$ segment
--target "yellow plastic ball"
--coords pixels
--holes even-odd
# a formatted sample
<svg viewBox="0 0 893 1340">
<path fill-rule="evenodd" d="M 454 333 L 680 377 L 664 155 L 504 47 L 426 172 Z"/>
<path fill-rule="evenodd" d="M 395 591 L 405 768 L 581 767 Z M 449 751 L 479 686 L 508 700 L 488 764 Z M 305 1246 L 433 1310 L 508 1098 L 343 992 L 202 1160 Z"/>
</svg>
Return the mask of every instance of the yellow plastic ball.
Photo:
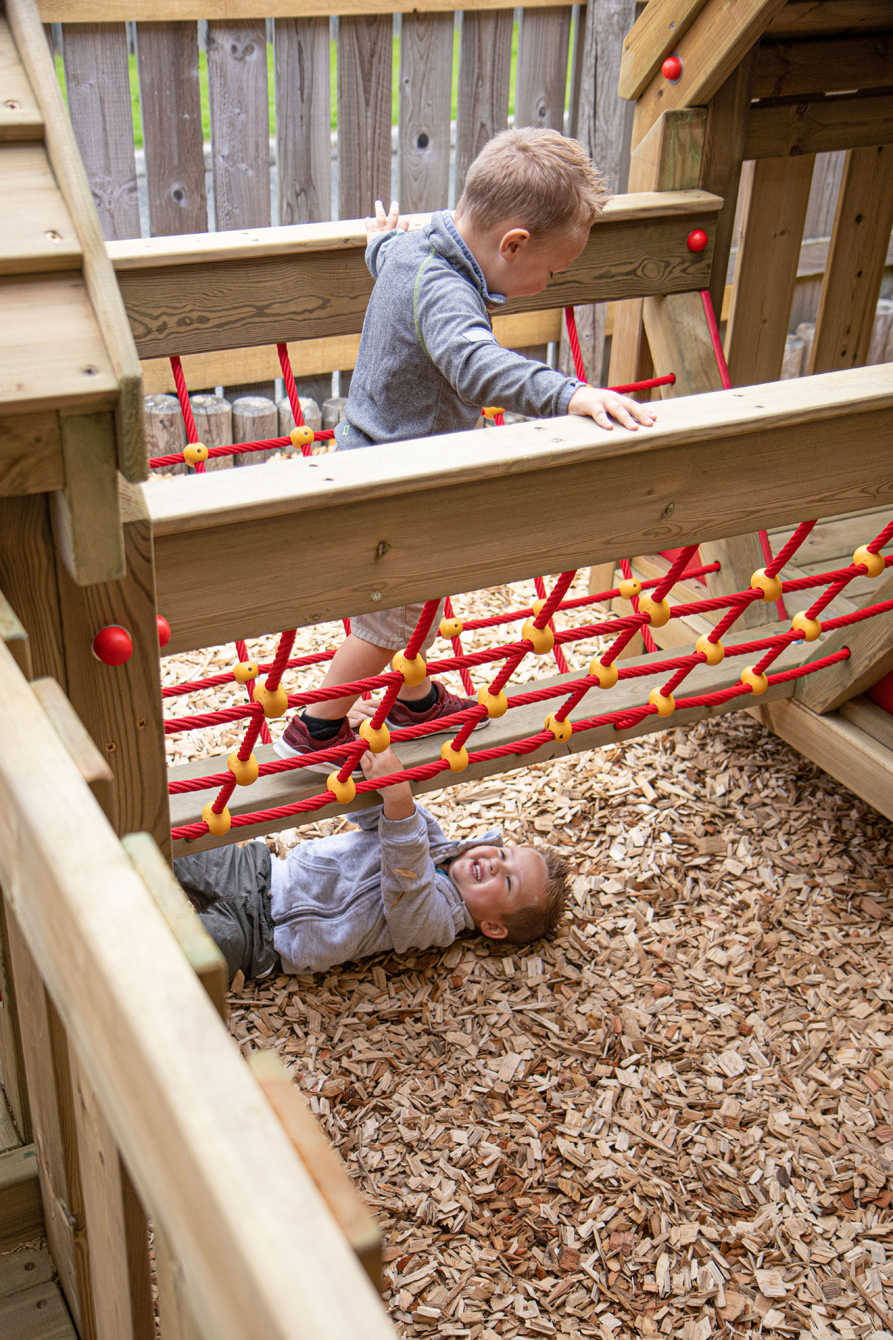
<svg viewBox="0 0 893 1340">
<path fill-rule="evenodd" d="M 366 719 L 362 721 L 359 727 L 359 735 L 368 742 L 370 748 L 373 753 L 382 753 L 390 747 L 390 734 L 387 725 L 383 725 L 377 729 L 373 729 L 370 720 Z"/>
<path fill-rule="evenodd" d="M 257 679 L 259 671 L 257 663 L 251 660 L 237 663 L 233 671 L 234 678 L 239 685 L 244 685 L 249 682 Z"/>
<path fill-rule="evenodd" d="M 467 749 L 464 746 L 458 750 L 453 749 L 452 742 L 448 741 L 443 744 L 441 751 L 441 758 L 448 762 L 451 771 L 456 772 L 461 772 L 467 768 L 469 761 Z"/>
<path fill-rule="evenodd" d="M 759 674 L 756 673 L 754 667 L 748 666 L 742 672 L 740 678 L 741 682 L 750 687 L 752 693 L 757 696 L 765 693 L 768 687 L 768 680 L 765 673 Z"/>
<path fill-rule="evenodd" d="M 339 781 L 337 771 L 330 773 L 327 779 L 327 788 L 334 795 L 337 802 L 344 804 L 350 803 L 356 798 L 356 785 L 352 776 L 348 776 L 345 782 Z"/>
<path fill-rule="evenodd" d="M 868 550 L 867 546 L 863 545 L 858 547 L 854 553 L 853 558 L 854 564 L 866 567 L 868 576 L 873 578 L 882 574 L 885 568 L 885 562 L 883 557 Z"/>
<path fill-rule="evenodd" d="M 225 807 L 219 815 L 213 811 L 213 802 L 208 802 L 202 809 L 202 819 L 207 826 L 210 833 L 215 836 L 223 836 L 231 829 L 231 818 L 229 810 Z"/>
<path fill-rule="evenodd" d="M 704 655 L 707 665 L 715 666 L 721 663 L 725 656 L 725 649 L 721 641 L 711 642 L 708 635 L 702 634 L 696 641 L 696 650 Z"/>
<path fill-rule="evenodd" d="M 643 613 L 648 616 L 650 627 L 661 627 L 668 623 L 671 617 L 669 602 L 665 599 L 657 603 L 652 597 L 645 595 L 639 601 L 639 613 Z"/>
<path fill-rule="evenodd" d="M 522 637 L 531 641 L 533 652 L 538 655 L 546 654 L 551 651 L 554 645 L 554 634 L 548 626 L 541 629 L 536 628 L 533 620 L 528 620 L 524 625 L 522 631 Z"/>
<path fill-rule="evenodd" d="M 656 707 L 658 716 L 663 718 L 672 715 L 675 710 L 675 701 L 672 694 L 664 695 L 659 688 L 653 688 L 649 694 L 649 702 L 652 706 Z"/>
<path fill-rule="evenodd" d="M 200 443 L 189 444 L 184 450 L 183 454 L 185 462 L 190 466 L 194 467 L 200 462 L 207 462 L 209 454 L 208 449 L 204 444 Z"/>
<path fill-rule="evenodd" d="M 539 598 L 532 603 L 532 610 L 534 618 L 540 614 L 546 602 L 545 598 Z"/>
<path fill-rule="evenodd" d="M 783 591 L 781 578 L 767 576 L 764 569 L 760 568 L 752 575 L 750 584 L 752 588 L 759 589 L 762 593 L 761 598 L 763 602 L 770 603 L 774 602 L 781 598 Z"/>
<path fill-rule="evenodd" d="M 618 681 L 619 674 L 617 665 L 613 662 L 605 666 L 597 657 L 591 661 L 589 669 L 589 675 L 597 680 L 598 687 L 605 689 L 612 688 Z"/>
<path fill-rule="evenodd" d="M 552 733 L 556 741 L 561 742 L 565 742 L 571 738 L 572 732 L 572 724 L 569 719 L 557 720 L 554 714 L 550 714 L 546 719 L 544 724 L 546 729 Z"/>
<path fill-rule="evenodd" d="M 237 784 L 242 786 L 251 785 L 257 780 L 259 773 L 259 767 L 257 759 L 252 752 L 248 760 L 239 760 L 238 751 L 234 750 L 229 755 L 227 761 L 227 767 L 234 776 Z"/>
<path fill-rule="evenodd" d="M 301 450 L 304 446 L 312 444 L 314 440 L 314 435 L 313 430 L 303 425 L 294 427 L 291 431 L 289 435 L 292 447 L 297 450 Z"/>
<path fill-rule="evenodd" d="M 269 720 L 278 718 L 284 715 L 288 707 L 288 699 L 286 689 L 281 685 L 272 691 L 261 685 L 257 685 L 255 689 L 255 701 L 262 703 L 265 718 Z"/>
<path fill-rule="evenodd" d="M 487 418 L 492 419 L 496 417 L 496 415 L 501 414 L 505 412 L 503 408 L 495 406 L 485 406 L 482 411 L 483 415 Z"/>
<path fill-rule="evenodd" d="M 641 582 L 634 578 L 625 578 L 620 581 L 618 589 L 620 596 L 625 599 L 629 600 L 640 595 L 642 589 Z"/>
<path fill-rule="evenodd" d="M 792 628 L 802 635 L 803 639 L 808 642 L 816 641 L 821 636 L 822 628 L 820 621 L 808 618 L 804 611 L 799 611 L 792 618 Z"/>
<path fill-rule="evenodd" d="M 508 709 L 507 695 L 502 691 L 496 695 L 491 694 L 487 688 L 481 688 L 478 692 L 477 696 L 479 704 L 487 707 L 488 718 L 497 718 L 503 716 Z"/>
<path fill-rule="evenodd" d="M 401 674 L 405 685 L 409 687 L 418 685 L 424 680 L 427 674 L 427 666 L 424 657 L 420 655 L 408 660 L 403 652 L 399 652 L 393 657 L 392 666 L 395 671 Z"/>
<path fill-rule="evenodd" d="M 439 630 L 440 636 L 446 639 L 452 639 L 457 637 L 463 632 L 463 622 L 459 619 L 455 617 L 449 618 L 445 617 L 440 621 Z"/>
</svg>

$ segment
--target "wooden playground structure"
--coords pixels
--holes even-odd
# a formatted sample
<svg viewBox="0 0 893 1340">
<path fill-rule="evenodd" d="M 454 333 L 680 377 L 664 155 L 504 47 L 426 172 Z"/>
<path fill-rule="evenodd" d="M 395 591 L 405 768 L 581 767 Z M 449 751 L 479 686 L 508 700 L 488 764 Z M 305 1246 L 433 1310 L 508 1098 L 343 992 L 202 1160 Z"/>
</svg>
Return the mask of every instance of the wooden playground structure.
<svg viewBox="0 0 893 1340">
<path fill-rule="evenodd" d="M 651 0 L 623 44 L 619 91 L 635 103 L 628 193 L 614 196 L 579 260 L 539 297 L 513 303 L 498 332 L 503 343 L 528 349 L 558 338 L 561 307 L 612 302 L 611 385 L 674 372 L 653 430 L 607 436 L 581 418 L 440 438 L 434 459 L 412 444 L 143 485 L 142 374 L 174 354 L 197 386 L 269 379 L 277 343 L 288 341 L 297 378 L 350 368 L 370 289 L 358 216 L 391 185 L 391 15 L 322 2 L 296 20 L 286 4 L 175 6 L 154 1 L 7 0 L 0 22 L 0 281 L 6 318 L 0 337 L 0 881 L 3 891 L 0 1067 L 11 1120 L 0 1123 L 0 1247 L 46 1234 L 71 1317 L 81 1337 L 147 1337 L 153 1331 L 148 1218 L 162 1338 L 391 1335 L 370 1279 L 380 1272 L 380 1242 L 283 1071 L 264 1053 L 251 1072 L 228 1044 L 222 962 L 195 922 L 165 860 L 187 846 L 170 831 L 198 823 L 215 789 L 168 797 L 156 615 L 169 620 L 173 653 L 517 579 L 593 566 L 592 588 L 620 601 L 614 562 L 628 557 L 642 581 L 668 578 L 667 551 L 699 546 L 711 598 L 744 592 L 766 560 L 757 532 L 768 531 L 775 555 L 805 517 L 826 519 L 781 578 L 847 567 L 893 516 L 893 381 L 889 364 L 864 368 L 893 222 L 893 21 L 878 0 Z M 893 668 L 893 581 L 866 556 L 830 616 L 881 605 L 875 616 L 783 648 L 765 691 L 677 709 L 672 724 L 746 707 L 877 808 L 893 818 L 893 731 L 888 716 L 860 696 Z M 446 203 L 453 10 L 433 5 L 404 15 L 399 168 L 402 204 L 417 213 Z M 143 100 L 147 174 L 157 173 L 150 238 L 142 238 L 121 135 L 126 19 L 137 20 L 144 87 L 176 56 L 191 71 L 196 18 L 209 18 L 217 233 L 208 233 L 197 82 L 184 77 L 177 101 Z M 779 382 L 815 154 L 847 151 L 807 378 Z M 456 177 L 507 116 L 512 9 L 464 11 Z M 570 9 L 530 6 L 523 18 L 515 120 L 563 125 Z M 227 118 L 226 80 L 260 78 L 246 50 L 276 18 L 278 124 L 301 127 L 280 143 L 279 227 L 270 227 L 269 204 L 234 163 L 268 164 L 267 120 Z M 543 729 L 539 703 L 492 721 L 486 746 L 506 751 L 454 776 L 464 780 L 618 739 L 614 720 L 511 754 Z M 303 821 L 298 806 L 320 790 L 289 771 L 265 775 L 231 802 L 233 817 L 283 807 L 282 818 L 192 838 L 189 851 Z M 658 649 L 619 664 L 644 669 L 685 653 L 714 625 L 714 614 L 648 625 Z M 592 140 L 582 114 L 593 99 L 595 3 L 575 26 L 573 131 Z M 329 14 L 339 14 L 340 223 L 330 223 Z M 747 190 L 724 346 L 732 385 L 724 386 L 707 300 L 721 313 L 743 163 Z M 648 693 L 624 676 L 608 693 L 592 684 L 571 720 L 639 708 Z M 720 696 L 741 682 L 732 660 L 692 667 L 684 692 Z M 754 601 L 726 645 L 785 632 L 774 602 Z M 76 145 L 41 22 L 63 23 Z M 114 668 L 93 657 L 93 636 L 108 624 L 128 629 L 134 654 Z M 409 768 L 440 757 L 422 738 L 402 751 Z M 665 728 L 664 716 L 647 711 L 624 737 Z M 300 53 L 315 76 L 301 84 L 288 73 Z M 837 655 L 833 664 L 798 679 L 808 661 Z M 417 783 L 420 792 L 446 784 L 441 770 Z M 667 600 L 691 603 L 684 576 Z M 98 54 L 124 56 L 103 74 Z"/>
</svg>

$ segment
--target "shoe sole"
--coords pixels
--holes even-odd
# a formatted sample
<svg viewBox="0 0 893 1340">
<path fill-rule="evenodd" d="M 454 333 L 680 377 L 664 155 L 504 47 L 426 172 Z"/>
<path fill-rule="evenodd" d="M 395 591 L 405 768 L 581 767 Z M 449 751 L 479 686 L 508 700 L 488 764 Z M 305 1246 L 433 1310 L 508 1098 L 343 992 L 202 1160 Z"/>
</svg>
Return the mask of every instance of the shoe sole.
<svg viewBox="0 0 893 1340">
<path fill-rule="evenodd" d="M 407 729 L 411 726 L 418 725 L 423 725 L 430 726 L 433 722 L 406 722 L 398 724 L 394 722 L 391 718 L 387 718 L 386 723 L 391 730 L 397 731 L 403 729 Z M 456 732 L 460 726 L 453 725 L 451 726 L 443 726 L 436 730 L 431 730 L 428 736 L 421 738 L 428 738 L 440 733 L 450 734 Z M 475 731 L 488 727 L 490 723 L 490 718 L 486 717 L 474 726 Z"/>
<path fill-rule="evenodd" d="M 339 770 L 340 766 L 338 762 L 334 761 L 309 764 L 305 767 L 305 772 L 314 772 L 327 777 L 334 771 Z M 275 752 L 282 760 L 301 756 L 302 752 L 291 747 L 280 738 L 273 746 Z M 362 780 L 365 775 L 360 768 L 355 768 L 352 775 L 355 779 Z"/>
</svg>

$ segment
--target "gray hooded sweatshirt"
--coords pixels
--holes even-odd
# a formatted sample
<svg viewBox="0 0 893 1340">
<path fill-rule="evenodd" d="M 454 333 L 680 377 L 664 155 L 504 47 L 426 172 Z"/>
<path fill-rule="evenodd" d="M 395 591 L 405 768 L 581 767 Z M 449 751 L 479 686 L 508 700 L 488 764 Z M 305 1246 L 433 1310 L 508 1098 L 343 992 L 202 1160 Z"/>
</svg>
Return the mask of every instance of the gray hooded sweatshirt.
<svg viewBox="0 0 893 1340">
<path fill-rule="evenodd" d="M 361 829 L 297 845 L 285 860 L 272 862 L 273 943 L 286 973 L 305 974 L 324 971 L 336 964 L 391 949 L 403 952 L 411 948 L 444 947 L 475 924 L 455 886 L 441 866 L 473 846 L 503 842 L 500 830 L 450 843 L 434 818 L 418 803 L 412 816 L 397 821 L 386 818 L 380 806 L 348 815 Z"/>
<path fill-rule="evenodd" d="M 570 400 L 581 382 L 497 345 L 488 309 L 504 305 L 506 296 L 489 292 L 483 273 L 456 228 L 449 210 L 436 212 L 425 227 L 411 232 L 395 231 L 374 236 L 366 250 L 366 264 L 376 281 L 365 318 L 357 363 L 351 381 L 344 422 L 335 430 L 338 450 L 472 429 L 483 407 L 491 404 L 532 418 L 566 414 Z"/>
</svg>

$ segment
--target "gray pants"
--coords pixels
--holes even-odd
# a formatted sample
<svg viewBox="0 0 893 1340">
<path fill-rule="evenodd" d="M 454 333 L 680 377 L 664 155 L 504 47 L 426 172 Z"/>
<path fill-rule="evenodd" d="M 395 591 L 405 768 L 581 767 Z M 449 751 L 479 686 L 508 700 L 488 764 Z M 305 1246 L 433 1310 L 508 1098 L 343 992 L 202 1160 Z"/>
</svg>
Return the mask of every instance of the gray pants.
<svg viewBox="0 0 893 1340">
<path fill-rule="evenodd" d="M 261 977 L 279 968 L 279 957 L 273 946 L 273 924 L 271 908 L 271 855 L 265 843 L 251 842 L 244 847 L 228 846 L 176 859 L 173 872 L 199 911 L 200 919 L 226 958 L 230 982 L 241 968 L 246 978 Z"/>
</svg>

